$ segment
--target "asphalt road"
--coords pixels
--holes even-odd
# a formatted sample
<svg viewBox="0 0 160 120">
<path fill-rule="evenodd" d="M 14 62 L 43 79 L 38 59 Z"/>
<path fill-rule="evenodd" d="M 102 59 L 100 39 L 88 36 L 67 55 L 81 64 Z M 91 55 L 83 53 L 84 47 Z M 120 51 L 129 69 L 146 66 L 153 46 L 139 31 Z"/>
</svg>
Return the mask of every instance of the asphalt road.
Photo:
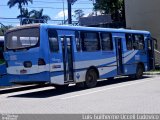
<svg viewBox="0 0 160 120">
<path fill-rule="evenodd" d="M 67 90 L 57 90 L 53 87 L 49 86 L 31 86 L 16 88 L 9 88 L 0 90 L 0 113 L 25 114 L 48 114 L 65 113 L 69 114 L 76 113 L 88 113 L 86 114 L 93 113 L 126 113 L 124 114 L 131 113 L 160 113 L 160 76 L 147 76 L 142 79 L 138 80 L 131 80 L 128 78 L 118 78 L 114 80 L 110 81 L 100 81 L 97 87 L 90 89 L 79 89 L 74 86 L 70 86 Z"/>
</svg>

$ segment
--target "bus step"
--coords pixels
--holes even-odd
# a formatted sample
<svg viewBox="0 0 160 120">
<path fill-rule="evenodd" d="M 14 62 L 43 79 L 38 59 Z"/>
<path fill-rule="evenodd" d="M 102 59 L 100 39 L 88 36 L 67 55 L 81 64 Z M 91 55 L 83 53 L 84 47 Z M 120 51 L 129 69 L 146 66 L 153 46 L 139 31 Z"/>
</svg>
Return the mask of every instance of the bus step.
<svg viewBox="0 0 160 120">
<path fill-rule="evenodd" d="M 74 80 L 67 80 L 69 81 L 64 81 L 64 83 L 74 83 Z"/>
</svg>

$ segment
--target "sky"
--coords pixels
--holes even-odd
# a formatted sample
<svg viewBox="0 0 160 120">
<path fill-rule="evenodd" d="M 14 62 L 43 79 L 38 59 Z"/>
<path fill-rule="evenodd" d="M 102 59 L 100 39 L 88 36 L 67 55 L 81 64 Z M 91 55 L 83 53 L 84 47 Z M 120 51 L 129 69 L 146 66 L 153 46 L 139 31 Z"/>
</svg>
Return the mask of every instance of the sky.
<svg viewBox="0 0 160 120">
<path fill-rule="evenodd" d="M 29 11 L 34 9 L 37 10 L 41 10 L 39 9 L 43 8 L 43 14 L 45 14 L 51 17 L 52 20 L 63 20 L 68 18 L 67 15 L 68 15 L 67 8 L 67 0 L 33 0 L 33 4 L 29 3 L 28 6 L 24 6 L 24 8 L 28 8 Z M 7 5 L 8 0 L 0 0 L 0 23 L 4 24 L 5 25 L 11 25 L 15 26 L 19 25 L 19 20 L 17 19 L 5 19 L 8 18 L 16 18 L 20 13 L 17 5 L 11 8 L 10 9 Z M 91 13 L 93 9 L 93 2 L 89 0 L 77 0 L 72 6 L 72 12 L 74 15 L 74 10 L 78 9 L 82 9 L 84 12 L 86 17 L 89 13 Z M 52 21 L 51 21 L 48 23 L 56 24 L 56 22 Z M 64 4 L 64 12 L 63 9 L 63 2 Z M 75 20 L 74 16 L 72 19 Z M 65 16 L 64 18 L 64 14 L 65 12 Z"/>
</svg>

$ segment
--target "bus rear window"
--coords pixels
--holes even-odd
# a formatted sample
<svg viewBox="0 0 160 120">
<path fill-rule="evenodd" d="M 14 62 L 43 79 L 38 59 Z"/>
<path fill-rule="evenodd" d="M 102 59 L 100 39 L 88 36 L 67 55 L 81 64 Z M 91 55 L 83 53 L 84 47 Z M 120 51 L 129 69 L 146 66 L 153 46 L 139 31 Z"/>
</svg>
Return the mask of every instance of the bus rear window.
<svg viewBox="0 0 160 120">
<path fill-rule="evenodd" d="M 13 50 L 27 48 L 38 46 L 37 45 L 39 41 L 39 28 L 28 28 L 26 29 L 22 29 L 14 31 L 7 33 L 6 38 L 6 45 L 7 49 L 15 49 Z"/>
</svg>

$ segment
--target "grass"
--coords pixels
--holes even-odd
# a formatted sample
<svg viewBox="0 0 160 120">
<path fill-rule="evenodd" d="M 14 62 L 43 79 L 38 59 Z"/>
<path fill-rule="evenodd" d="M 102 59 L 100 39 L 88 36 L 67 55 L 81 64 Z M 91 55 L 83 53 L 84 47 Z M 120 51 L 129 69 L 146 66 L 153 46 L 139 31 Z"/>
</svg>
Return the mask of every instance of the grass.
<svg viewBox="0 0 160 120">
<path fill-rule="evenodd" d="M 0 64 L 3 64 L 5 61 L 1 59 L 0 60 Z"/>
<path fill-rule="evenodd" d="M 160 69 L 153 69 L 155 70 L 151 70 L 150 72 L 160 72 Z"/>
</svg>

